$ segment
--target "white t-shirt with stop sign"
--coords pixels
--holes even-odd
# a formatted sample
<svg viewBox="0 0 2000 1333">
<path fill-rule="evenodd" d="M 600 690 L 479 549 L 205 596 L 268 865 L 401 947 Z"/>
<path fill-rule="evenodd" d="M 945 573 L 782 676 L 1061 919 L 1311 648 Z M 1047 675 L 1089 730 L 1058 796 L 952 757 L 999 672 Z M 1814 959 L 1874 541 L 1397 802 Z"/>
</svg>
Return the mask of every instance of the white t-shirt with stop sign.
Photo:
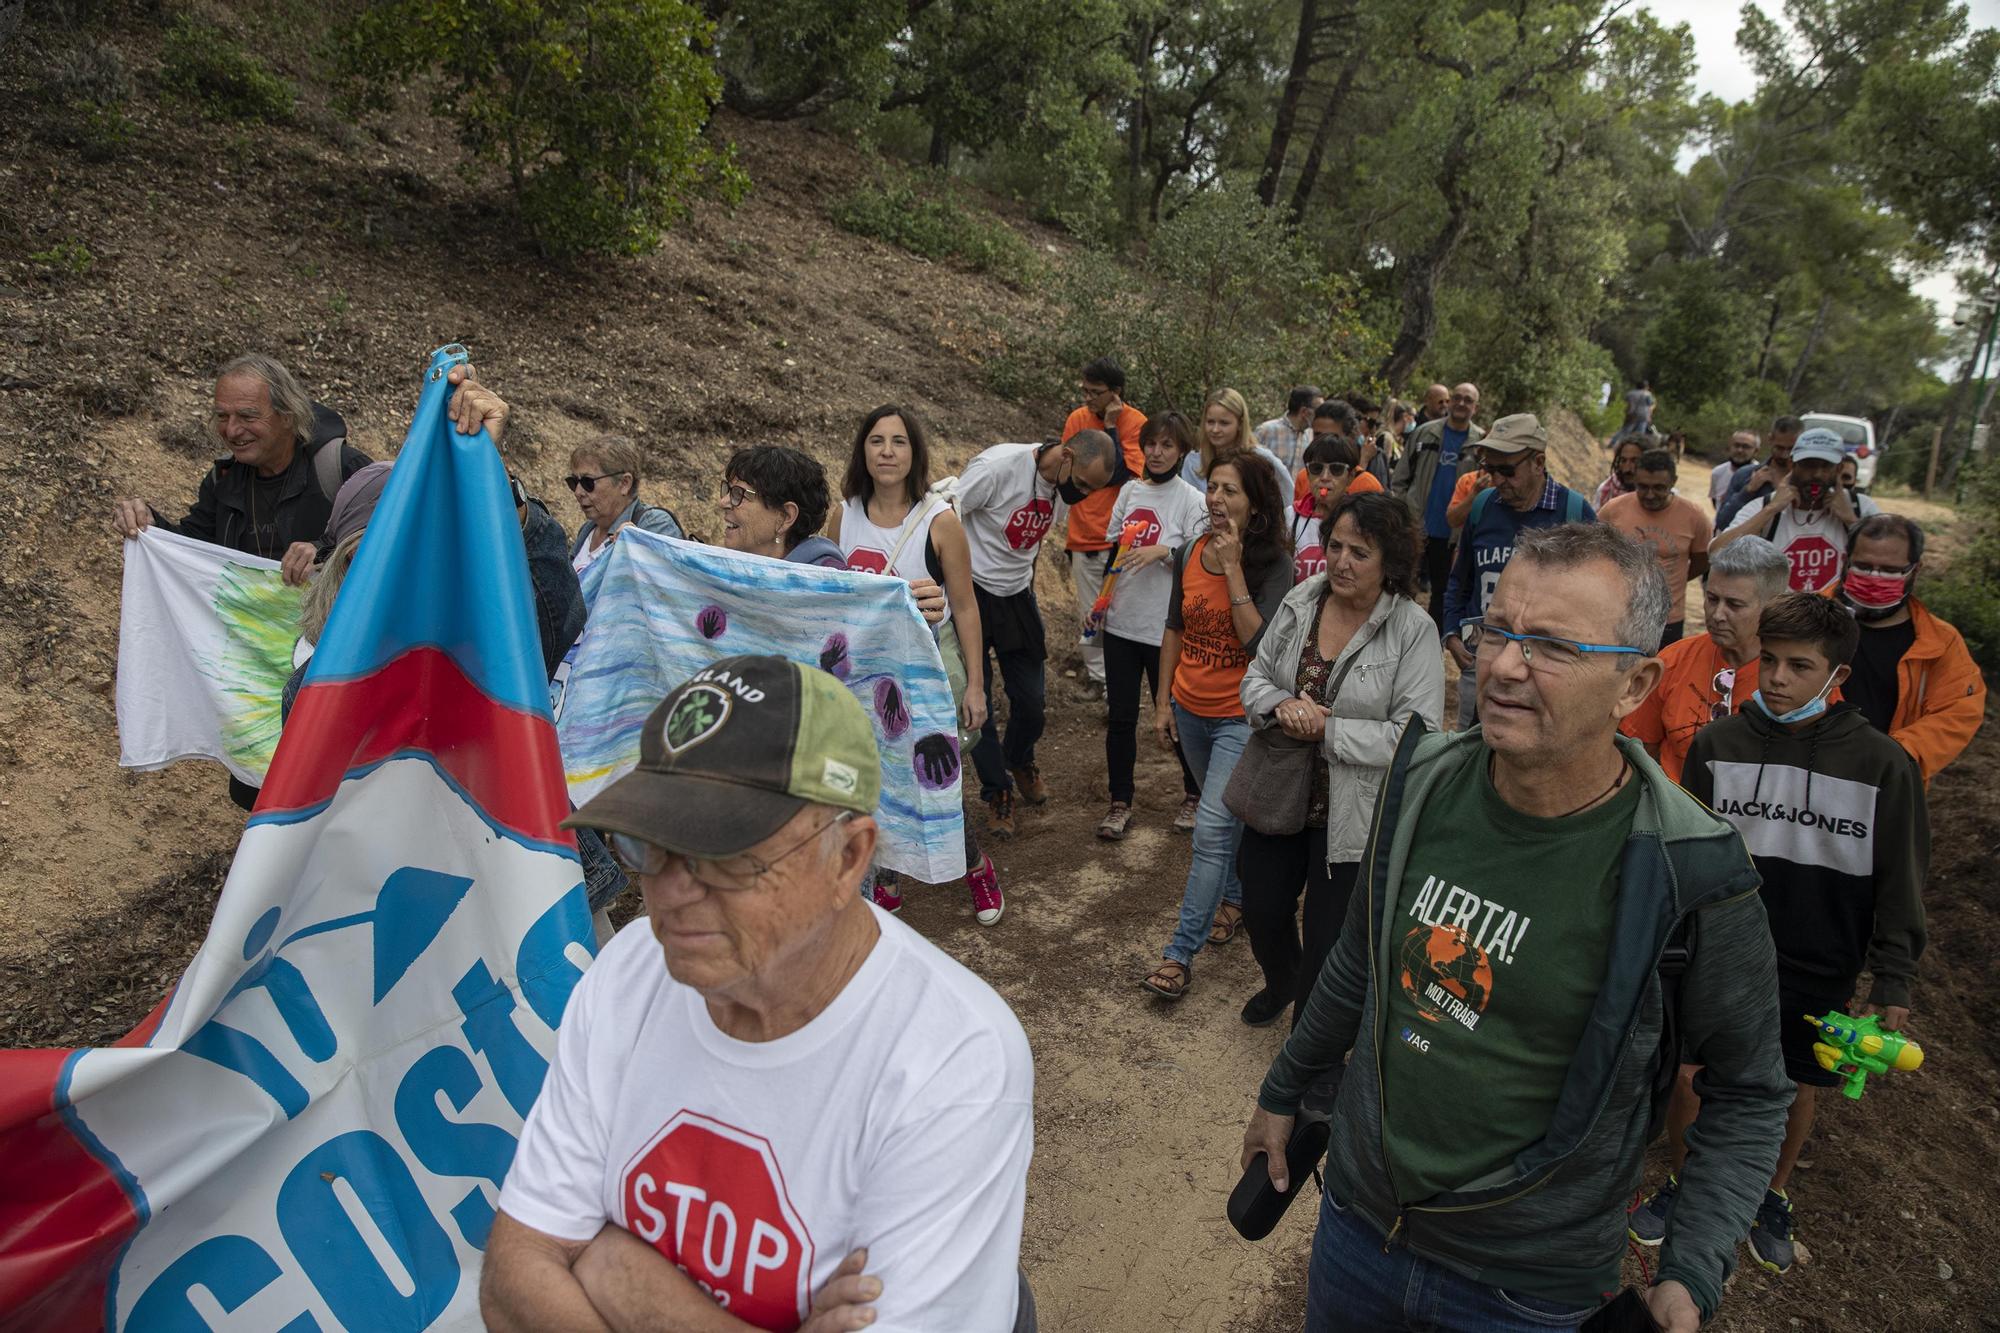
<svg viewBox="0 0 2000 1333">
<path fill-rule="evenodd" d="M 968 539 L 971 569 L 975 583 L 992 595 L 1013 596 L 1030 586 L 1038 547 L 1055 520 L 1056 488 L 1041 478 L 1036 468 L 1036 444 L 999 444 L 982 451 L 966 467 L 957 484 L 956 503 Z"/>
<path fill-rule="evenodd" d="M 717 1029 L 698 993 L 672 979 L 644 916 L 621 931 L 579 983 L 559 1028 L 557 1054 L 526 1125 L 500 1198 L 501 1209 L 528 1227 L 566 1241 L 588 1241 L 609 1221 L 654 1246 L 734 1316 L 760 1329 L 796 1330 L 810 1312 L 812 1299 L 851 1250 L 868 1248 L 868 1271 L 884 1282 L 873 1329 L 1008 1331 L 1014 1322 L 1027 1171 L 1032 1151 L 1032 1064 L 1026 1037 L 1006 1003 L 982 981 L 902 923 L 870 906 L 882 933 L 867 959 L 830 1006 L 797 1032 L 767 1043 L 740 1042 Z"/>
<path fill-rule="evenodd" d="M 1768 539 L 1785 554 L 1790 564 L 1790 588 L 1795 591 L 1820 592 L 1841 578 L 1851 529 L 1825 509 L 1809 511 L 1789 505 L 1778 517 Z M 1766 501 L 1762 497 L 1745 506 L 1731 522 L 1735 527 L 1765 511 Z M 1880 513 L 1880 507 L 1866 495 L 1855 496 L 1857 522 Z"/>
<path fill-rule="evenodd" d="M 1128 523 L 1143 523 L 1145 528 L 1134 532 L 1134 549 L 1156 546 L 1178 549 L 1208 529 L 1207 503 L 1202 491 L 1177 475 L 1164 482 L 1134 481 L 1123 487 L 1107 522 L 1107 537 L 1117 546 Z M 1163 639 L 1172 582 L 1172 561 L 1162 560 L 1135 571 L 1119 573 L 1106 615 L 1106 631 L 1129 641 L 1157 646 Z"/>
</svg>

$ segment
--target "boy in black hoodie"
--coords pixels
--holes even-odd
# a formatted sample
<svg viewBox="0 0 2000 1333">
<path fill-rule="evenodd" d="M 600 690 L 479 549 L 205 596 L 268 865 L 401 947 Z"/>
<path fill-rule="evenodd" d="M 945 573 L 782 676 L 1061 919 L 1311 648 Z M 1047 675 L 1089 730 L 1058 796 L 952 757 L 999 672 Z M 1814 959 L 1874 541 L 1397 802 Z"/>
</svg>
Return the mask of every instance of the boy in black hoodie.
<svg viewBox="0 0 2000 1333">
<path fill-rule="evenodd" d="M 1863 967 L 1874 975 L 1865 1012 L 1883 1011 L 1883 1027 L 1900 1030 L 1908 1016 L 1911 984 L 1926 939 L 1922 895 L 1930 849 L 1923 783 L 1907 751 L 1879 731 L 1852 704 L 1825 701 L 1848 675 L 1860 632 L 1850 613 L 1833 599 L 1797 592 L 1769 603 L 1760 616 L 1760 682 L 1752 707 L 1702 728 L 1692 744 L 1683 778 L 1684 787 L 1737 826 L 1759 872 L 1778 962 L 1781 1043 L 1786 1067 L 1798 1088 L 1776 1172 L 1749 1239 L 1760 1265 L 1782 1274 L 1794 1263 L 1793 1218 L 1785 1183 L 1810 1134 L 1818 1089 L 1840 1082 L 1812 1057 L 1815 1032 L 1804 1016 L 1847 1010 Z"/>
</svg>

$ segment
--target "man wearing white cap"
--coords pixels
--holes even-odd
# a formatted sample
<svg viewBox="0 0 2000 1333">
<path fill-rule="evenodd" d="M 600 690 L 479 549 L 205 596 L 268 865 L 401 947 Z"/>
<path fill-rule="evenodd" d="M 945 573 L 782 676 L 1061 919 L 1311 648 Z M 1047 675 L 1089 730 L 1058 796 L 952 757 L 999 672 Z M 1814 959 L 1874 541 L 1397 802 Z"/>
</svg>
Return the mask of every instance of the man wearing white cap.
<svg viewBox="0 0 2000 1333">
<path fill-rule="evenodd" d="M 1523 413 L 1501 417 L 1476 445 L 1480 465 L 1494 485 L 1475 496 L 1463 527 L 1444 603 L 1445 644 L 1462 671 L 1457 724 L 1464 730 L 1475 720 L 1474 655 L 1458 634 L 1462 624 L 1482 617 L 1500 574 L 1512 555 L 1520 530 L 1596 520 L 1596 513 L 1582 495 L 1550 479 L 1546 466 L 1547 435 L 1535 415 Z"/>
<path fill-rule="evenodd" d="M 1851 499 L 1835 482 L 1845 448 L 1839 436 L 1829 429 L 1815 428 L 1801 433 L 1791 451 L 1792 468 L 1769 497 L 1750 502 L 1737 513 L 1731 527 L 1710 545 L 1716 551 L 1743 535 L 1764 536 L 1785 554 L 1791 566 L 1790 587 L 1796 591 L 1820 592 L 1841 579 L 1851 532 L 1861 520 L 1881 512 L 1873 500 L 1863 494 Z"/>
</svg>

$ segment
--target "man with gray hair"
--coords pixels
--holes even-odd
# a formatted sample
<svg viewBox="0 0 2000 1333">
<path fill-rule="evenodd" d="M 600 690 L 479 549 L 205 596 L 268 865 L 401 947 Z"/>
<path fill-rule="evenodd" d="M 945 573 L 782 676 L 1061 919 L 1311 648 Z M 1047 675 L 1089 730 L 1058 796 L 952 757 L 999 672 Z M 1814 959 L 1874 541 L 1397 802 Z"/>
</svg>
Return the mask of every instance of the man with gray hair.
<svg viewBox="0 0 2000 1333">
<path fill-rule="evenodd" d="M 345 425 L 333 411 L 317 405 L 289 369 L 270 356 L 250 353 L 228 362 L 217 374 L 209 427 L 228 455 L 217 460 L 202 481 L 193 507 L 179 523 L 166 521 L 147 501 L 128 498 L 117 501 L 112 522 L 121 536 L 130 538 L 153 523 L 180 535 L 282 562 L 287 583 L 306 583 L 341 483 L 371 460 L 345 442 Z"/>
<path fill-rule="evenodd" d="M 1242 1149 L 1246 1170 L 1260 1155 L 1277 1189 L 1291 1186 L 1284 1151 L 1306 1090 L 1353 1054 L 1331 1116 L 1326 1178 L 1306 1297 L 1308 1328 L 1404 1328 L 1451 1310 L 1455 1328 L 1574 1328 L 1618 1291 L 1627 1213 L 1683 1051 L 1704 1064 L 1704 1112 L 1693 1132 L 1675 1214 L 1645 1307 L 1668 1333 L 1692 1333 L 1715 1309 L 1776 1160 L 1791 1091 L 1780 1060 L 1773 949 L 1753 870 L 1733 827 L 1686 794 L 1618 726 L 1654 688 L 1668 598 L 1659 565 L 1647 549 L 1602 524 L 1570 524 L 1523 532 L 1481 615 L 1459 629 L 1475 656 L 1482 727 L 1447 735 L 1407 729 L 1384 782 L 1363 863 L 1372 867 L 1296 1027 L 1264 1080 Z"/>
<path fill-rule="evenodd" d="M 1704 590 L 1704 633 L 1665 646 L 1660 652 L 1662 672 L 1660 683 L 1621 724 L 1622 733 L 1641 742 L 1669 777 L 1679 782 L 1688 751 L 1698 730 L 1741 709 L 1758 688 L 1759 641 L 1758 622 L 1765 605 L 1788 590 L 1790 565 L 1784 554 L 1764 538 L 1744 538 L 1714 552 Z"/>
</svg>

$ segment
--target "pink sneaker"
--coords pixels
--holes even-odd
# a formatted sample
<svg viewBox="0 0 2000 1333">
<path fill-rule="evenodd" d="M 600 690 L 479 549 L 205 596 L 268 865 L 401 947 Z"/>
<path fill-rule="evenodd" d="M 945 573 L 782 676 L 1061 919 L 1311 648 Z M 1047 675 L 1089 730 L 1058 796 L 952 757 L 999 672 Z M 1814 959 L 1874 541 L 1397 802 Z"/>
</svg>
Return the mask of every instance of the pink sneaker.
<svg viewBox="0 0 2000 1333">
<path fill-rule="evenodd" d="M 998 922 L 1004 912 L 1004 900 L 995 868 L 990 857 L 983 855 L 980 865 L 966 874 L 966 882 L 971 891 L 973 904 L 978 924 L 990 926 Z"/>
<path fill-rule="evenodd" d="M 894 891 L 897 881 L 889 872 L 879 870 L 869 889 L 870 900 L 878 907 L 889 913 L 894 914 L 899 912 L 903 904 L 903 897 Z"/>
</svg>

